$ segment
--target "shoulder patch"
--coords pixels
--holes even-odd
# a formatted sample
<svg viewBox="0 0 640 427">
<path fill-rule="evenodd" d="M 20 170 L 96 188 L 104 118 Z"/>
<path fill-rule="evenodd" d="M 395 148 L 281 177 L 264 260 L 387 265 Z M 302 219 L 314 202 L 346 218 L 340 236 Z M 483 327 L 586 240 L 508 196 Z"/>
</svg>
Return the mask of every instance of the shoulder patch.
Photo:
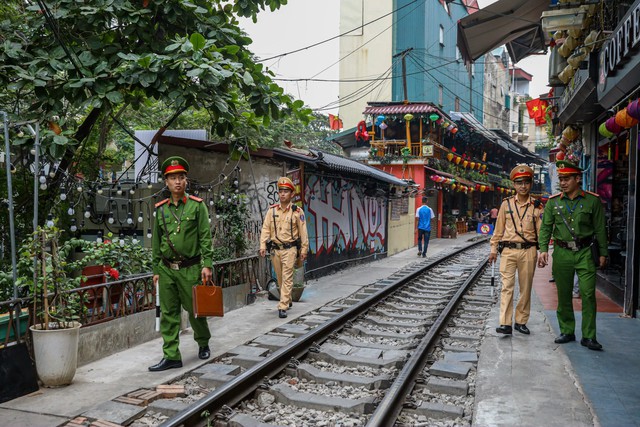
<svg viewBox="0 0 640 427">
<path fill-rule="evenodd" d="M 189 199 L 199 202 L 202 202 L 203 200 L 203 199 L 193 195 L 189 195 Z"/>
<path fill-rule="evenodd" d="M 301 209 L 299 215 L 299 217 L 301 222 L 303 223 L 305 222 L 305 218 L 304 211 L 303 213 Z"/>
<path fill-rule="evenodd" d="M 270 208 L 275 208 L 279 206 L 279 203 L 276 203 L 272 205 L 271 204 Z"/>
<path fill-rule="evenodd" d="M 562 195 L 563 193 L 561 192 L 556 194 L 555 194 L 551 196 L 549 196 L 549 199 L 557 197 Z"/>
<path fill-rule="evenodd" d="M 601 196 L 597 193 L 596 193 L 590 191 L 586 191 L 585 189 L 585 193 L 591 194 L 592 195 L 598 198 L 599 200 Z"/>
<path fill-rule="evenodd" d="M 155 204 L 155 208 L 157 208 L 168 202 L 169 202 L 169 198 L 167 198 Z"/>
</svg>

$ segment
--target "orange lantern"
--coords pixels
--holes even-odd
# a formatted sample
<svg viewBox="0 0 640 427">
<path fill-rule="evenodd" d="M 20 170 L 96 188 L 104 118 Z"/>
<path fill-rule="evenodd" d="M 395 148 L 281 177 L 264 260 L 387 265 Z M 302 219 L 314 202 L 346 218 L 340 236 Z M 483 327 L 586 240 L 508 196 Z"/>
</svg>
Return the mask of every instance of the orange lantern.
<svg viewBox="0 0 640 427">
<path fill-rule="evenodd" d="M 451 185 L 451 189 L 454 190 L 458 187 L 457 186 L 455 183 Z"/>
<path fill-rule="evenodd" d="M 470 162 L 470 169 L 475 169 L 476 163 L 474 162 Z"/>
<path fill-rule="evenodd" d="M 638 124 L 638 120 L 628 115 L 627 108 L 621 110 L 616 114 L 615 119 L 615 123 L 622 127 L 626 129 L 630 128 Z"/>
<path fill-rule="evenodd" d="M 462 157 L 456 156 L 455 159 L 455 163 L 458 164 L 460 163 L 462 159 L 460 158 Z"/>
<path fill-rule="evenodd" d="M 483 192 L 485 192 L 487 188 L 486 185 L 481 185 L 480 187 L 480 191 Z"/>
<path fill-rule="evenodd" d="M 484 164 L 482 166 L 482 171 L 485 171 L 487 166 Z"/>
<path fill-rule="evenodd" d="M 453 160 L 454 154 L 452 153 L 448 153 L 446 157 L 448 161 L 452 161 L 452 158 Z"/>
</svg>

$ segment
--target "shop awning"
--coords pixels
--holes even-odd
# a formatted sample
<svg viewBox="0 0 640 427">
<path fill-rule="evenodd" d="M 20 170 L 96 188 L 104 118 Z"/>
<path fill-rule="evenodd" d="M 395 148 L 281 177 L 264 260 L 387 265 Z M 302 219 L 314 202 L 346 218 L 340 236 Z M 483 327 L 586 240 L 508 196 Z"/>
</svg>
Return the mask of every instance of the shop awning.
<svg viewBox="0 0 640 427">
<path fill-rule="evenodd" d="M 550 4 L 549 0 L 499 0 L 494 3 L 458 21 L 458 39 L 457 44 L 462 56 L 466 63 L 474 61 L 493 49 L 505 44 L 512 59 L 515 63 L 532 54 L 543 52 L 547 49 L 544 34 L 541 27 L 541 18 L 542 12 L 548 9 Z"/>
<path fill-rule="evenodd" d="M 490 141 L 495 141 L 498 139 L 495 134 L 488 129 L 481 123 L 477 120 L 473 114 L 468 112 L 450 112 L 450 115 L 453 120 L 463 120 L 468 125 L 473 128 L 481 135 L 488 139 Z"/>
</svg>

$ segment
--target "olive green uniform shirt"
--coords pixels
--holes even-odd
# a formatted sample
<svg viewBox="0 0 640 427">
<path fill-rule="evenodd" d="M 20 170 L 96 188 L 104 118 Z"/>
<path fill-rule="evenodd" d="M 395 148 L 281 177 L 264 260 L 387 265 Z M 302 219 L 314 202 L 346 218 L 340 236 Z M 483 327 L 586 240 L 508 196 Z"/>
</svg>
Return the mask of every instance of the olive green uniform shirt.
<svg viewBox="0 0 640 427">
<path fill-rule="evenodd" d="M 550 239 L 559 240 L 569 242 L 575 240 L 572 234 L 580 239 L 592 236 L 596 237 L 599 246 L 600 256 L 608 256 L 608 252 L 604 209 L 598 195 L 582 190 L 573 200 L 567 197 L 563 192 L 550 197 L 545 207 L 539 236 L 540 252 L 548 252 Z M 564 223 L 562 215 L 572 230 L 571 232 Z"/>
<path fill-rule="evenodd" d="M 211 268 L 213 251 L 208 212 L 203 200 L 192 196 L 185 195 L 176 205 L 167 199 L 157 204 L 153 236 L 152 240 L 153 274 L 160 274 L 160 267 L 163 257 L 170 260 L 175 261 L 180 259 L 167 242 L 167 231 L 172 244 L 176 250 L 185 260 L 201 254 L 201 266 Z"/>
</svg>

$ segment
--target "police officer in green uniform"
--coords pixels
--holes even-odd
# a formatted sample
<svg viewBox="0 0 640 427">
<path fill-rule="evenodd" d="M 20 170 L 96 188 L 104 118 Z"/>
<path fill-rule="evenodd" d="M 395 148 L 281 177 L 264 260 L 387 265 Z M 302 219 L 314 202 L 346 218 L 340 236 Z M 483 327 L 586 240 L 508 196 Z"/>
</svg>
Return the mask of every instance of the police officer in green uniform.
<svg viewBox="0 0 640 427">
<path fill-rule="evenodd" d="M 149 367 L 149 371 L 163 371 L 167 369 L 182 367 L 181 355 L 179 349 L 179 337 L 181 317 L 181 306 L 188 312 L 190 324 L 199 347 L 198 357 L 207 360 L 210 356 L 209 340 L 211 336 L 206 317 L 195 318 L 193 314 L 192 301 L 192 287 L 204 280 L 209 281 L 212 277 L 212 242 L 207 209 L 201 198 L 186 194 L 188 162 L 180 157 L 174 156 L 166 159 L 161 168 L 170 197 L 156 204 L 154 231 L 152 242 L 153 268 L 153 279 L 154 285 L 159 281 L 159 290 L 161 314 L 160 331 L 163 338 L 163 359 L 157 364 Z"/>
<path fill-rule="evenodd" d="M 557 161 L 557 167 L 561 192 L 550 197 L 545 207 L 539 238 L 540 252 L 538 259 L 538 267 L 544 267 L 548 262 L 549 241 L 553 236 L 555 248 L 553 255 L 552 272 L 556 282 L 558 299 L 557 316 L 561 335 L 555 339 L 555 343 L 562 344 L 575 340 L 575 320 L 572 302 L 572 294 L 574 273 L 577 273 L 582 301 L 582 334 L 581 345 L 593 350 L 601 350 L 602 346 L 596 339 L 596 268 L 604 268 L 608 254 L 604 210 L 598 194 L 585 191 L 580 188 L 582 169 L 567 161 Z M 597 265 L 590 245 L 596 245 L 599 250 Z"/>
</svg>

